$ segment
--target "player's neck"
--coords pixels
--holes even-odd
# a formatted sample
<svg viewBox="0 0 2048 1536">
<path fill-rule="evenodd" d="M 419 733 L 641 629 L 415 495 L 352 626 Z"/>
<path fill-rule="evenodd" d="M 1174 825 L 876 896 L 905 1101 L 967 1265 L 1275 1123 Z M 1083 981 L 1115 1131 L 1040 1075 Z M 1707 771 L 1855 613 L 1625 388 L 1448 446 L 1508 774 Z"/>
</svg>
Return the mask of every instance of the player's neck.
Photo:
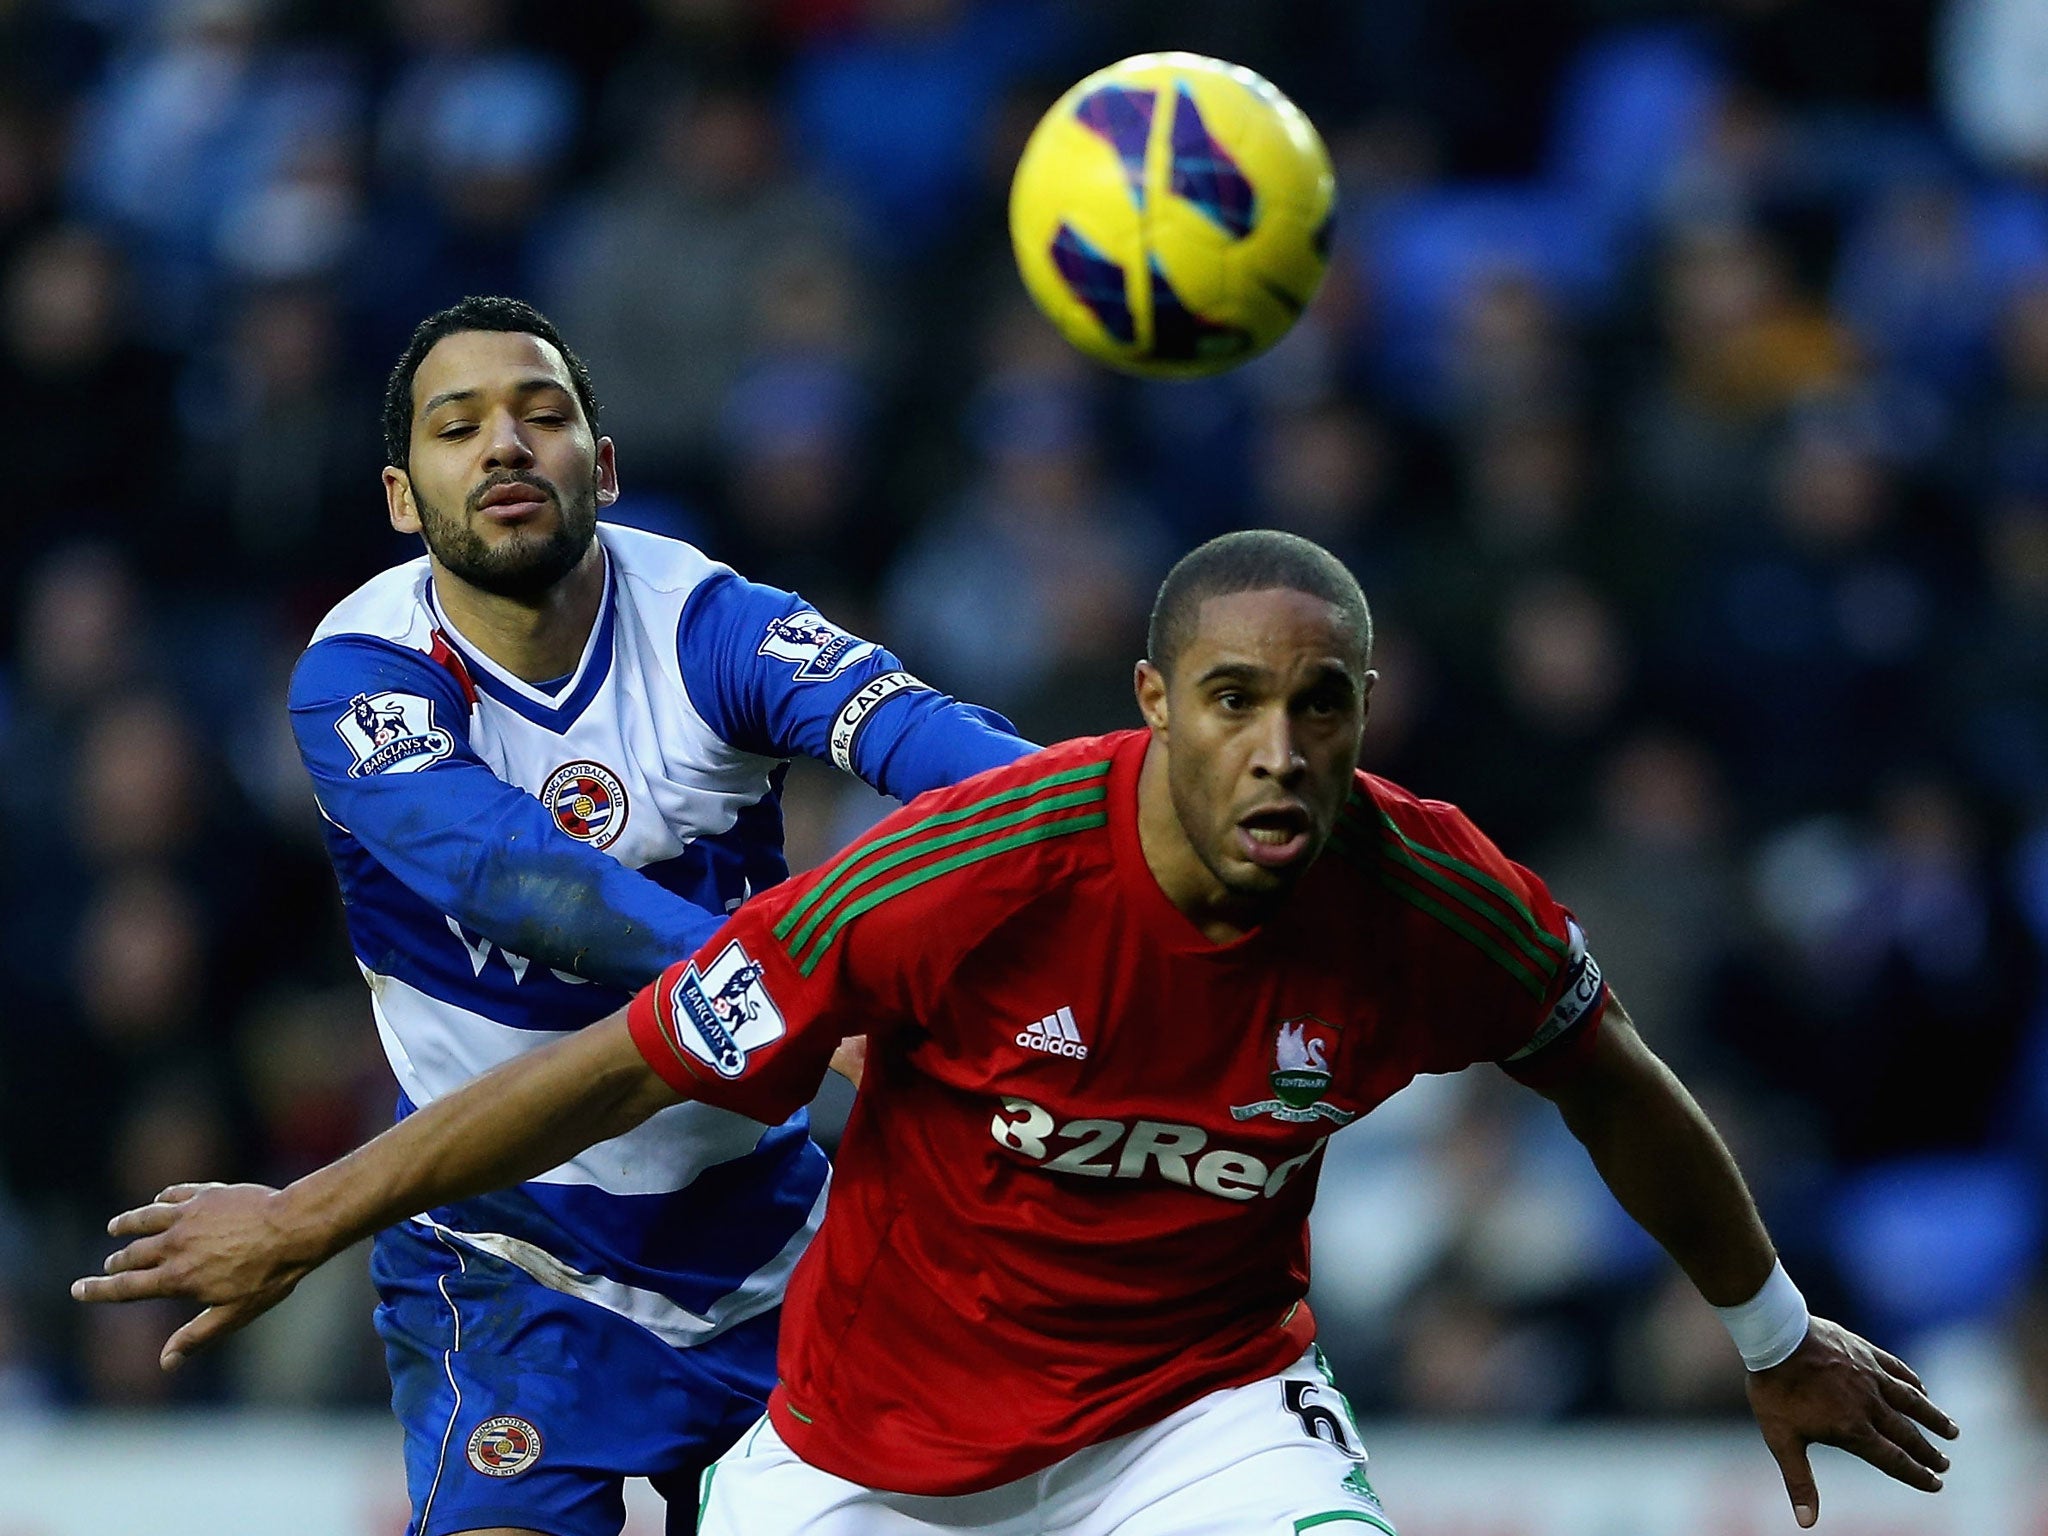
<svg viewBox="0 0 2048 1536">
<path fill-rule="evenodd" d="M 1228 944 L 1243 937 L 1259 925 L 1270 912 L 1267 904 L 1251 904 L 1225 887 L 1195 850 L 1173 805 L 1166 754 L 1156 740 L 1148 744 L 1139 775 L 1137 821 L 1140 847 L 1152 877 L 1168 900 L 1213 944 Z"/>
<path fill-rule="evenodd" d="M 546 682 L 575 670 L 597 618 L 604 591 L 604 557 L 600 542 L 592 540 L 581 561 L 566 575 L 536 599 L 516 599 L 484 591 L 433 561 L 435 595 L 445 615 L 467 643 L 514 676 L 532 683 Z"/>
</svg>

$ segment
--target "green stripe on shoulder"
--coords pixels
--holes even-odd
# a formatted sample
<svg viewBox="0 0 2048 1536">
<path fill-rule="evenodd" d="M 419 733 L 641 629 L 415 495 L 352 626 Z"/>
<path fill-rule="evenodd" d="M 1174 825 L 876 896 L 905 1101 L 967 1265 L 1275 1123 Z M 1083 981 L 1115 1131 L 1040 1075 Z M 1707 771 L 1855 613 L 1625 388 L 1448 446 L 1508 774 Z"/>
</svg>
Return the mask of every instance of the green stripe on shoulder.
<svg viewBox="0 0 2048 1536">
<path fill-rule="evenodd" d="M 845 852 L 818 883 L 776 924 L 775 937 L 785 940 L 847 872 L 875 854 L 891 846 L 982 815 L 996 809 L 1068 785 L 1107 778 L 1111 763 L 1104 760 L 1052 774 L 996 793 L 962 807 L 928 816 L 886 835 L 857 844 Z"/>
<path fill-rule="evenodd" d="M 1411 838 L 1383 812 L 1374 807 L 1370 821 L 1354 799 L 1347 802 L 1338 824 L 1362 841 L 1377 842 L 1383 854 L 1470 911 L 1473 916 L 1497 930 L 1502 939 L 1526 955 L 1547 980 L 1554 979 L 1568 945 L 1542 925 L 1521 897 L 1486 872 Z"/>
<path fill-rule="evenodd" d="M 829 898 L 815 906 L 802 925 L 784 941 L 792 956 L 802 951 L 818 928 L 848 901 L 891 870 L 944 849 L 982 838 L 993 832 L 1035 821 L 1051 812 L 1106 803 L 1106 787 L 1099 782 L 1042 799 L 1034 800 L 1006 814 L 987 816 L 920 838 L 899 843 L 886 854 L 863 865 L 841 884 Z"/>
<path fill-rule="evenodd" d="M 1452 893 L 1467 898 L 1465 905 L 1437 900 L 1433 883 L 1427 891 L 1417 886 L 1428 874 L 1414 860 L 1400 857 L 1387 839 L 1377 838 L 1347 818 L 1340 818 L 1331 844 L 1361 869 L 1374 875 L 1382 887 L 1466 939 L 1501 966 L 1521 986 L 1540 1001 L 1547 995 L 1555 965 L 1540 968 L 1531 961 L 1529 945 L 1503 943 L 1500 922 L 1489 909 L 1469 905 L 1470 893 L 1454 888 Z M 1541 951 L 1533 952 L 1544 960 L 1550 958 Z M 1473 918 L 1484 914 L 1484 926 Z"/>
<path fill-rule="evenodd" d="M 1410 854 L 1452 872 L 1481 887 L 1502 902 L 1537 941 L 1561 958 L 1567 950 L 1566 943 L 1543 926 L 1520 896 L 1498 880 L 1476 866 L 1413 839 L 1382 810 L 1378 816 L 1385 831 L 1397 839 Z"/>
<path fill-rule="evenodd" d="M 1462 936 L 1503 967 L 1515 981 L 1540 1002 L 1547 995 L 1548 984 L 1519 953 L 1504 947 L 1489 934 L 1468 920 L 1467 913 L 1439 902 L 1402 878 L 1394 869 L 1407 869 L 1404 864 L 1391 869 L 1383 868 L 1379 878 L 1384 888 Z"/>
<path fill-rule="evenodd" d="M 1473 917 L 1485 923 L 1548 979 L 1554 979 L 1559 962 L 1556 954 L 1532 940 L 1529 928 L 1508 914 L 1429 864 L 1407 852 L 1403 846 L 1389 841 L 1382 845 L 1388 860 L 1418 880 L 1426 883 L 1458 904 Z"/>
<path fill-rule="evenodd" d="M 874 888 L 839 908 L 831 924 L 806 942 L 810 945 L 808 954 L 800 953 L 804 945 L 791 946 L 790 952 L 803 976 L 811 975 L 841 931 L 858 917 L 909 890 L 954 871 L 1036 843 L 1105 826 L 1108 820 L 1106 809 L 1093 809 L 1047 821 L 1039 821 L 1005 837 L 971 846 L 947 858 L 918 867 L 893 882 Z M 915 853 L 930 852 L 937 843 L 920 846 Z M 979 826 L 972 836 L 990 829 Z"/>
</svg>

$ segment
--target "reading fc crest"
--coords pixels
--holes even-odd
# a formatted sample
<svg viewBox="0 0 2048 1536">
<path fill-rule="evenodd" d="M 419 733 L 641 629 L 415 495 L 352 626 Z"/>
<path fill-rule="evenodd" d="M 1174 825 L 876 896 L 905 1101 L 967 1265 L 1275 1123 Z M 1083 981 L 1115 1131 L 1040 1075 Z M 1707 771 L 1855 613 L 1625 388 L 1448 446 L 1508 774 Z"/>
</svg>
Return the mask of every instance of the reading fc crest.
<svg viewBox="0 0 2048 1536">
<path fill-rule="evenodd" d="M 467 1444 L 467 1458 L 474 1469 L 485 1476 L 501 1478 L 516 1476 L 539 1461 L 542 1449 L 541 1435 L 533 1424 L 519 1417 L 501 1416 L 487 1420 L 476 1428 Z"/>
<path fill-rule="evenodd" d="M 564 833 L 601 849 L 614 842 L 623 830 L 628 816 L 628 798 L 618 778 L 601 764 L 580 760 L 557 769 L 548 779 L 539 797 Z"/>
</svg>

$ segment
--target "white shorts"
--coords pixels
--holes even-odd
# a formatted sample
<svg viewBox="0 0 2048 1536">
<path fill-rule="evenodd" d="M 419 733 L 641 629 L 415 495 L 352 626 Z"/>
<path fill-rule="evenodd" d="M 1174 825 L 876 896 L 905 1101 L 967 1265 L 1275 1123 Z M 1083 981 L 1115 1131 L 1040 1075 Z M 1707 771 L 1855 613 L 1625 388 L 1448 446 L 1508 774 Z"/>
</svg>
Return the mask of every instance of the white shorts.
<svg viewBox="0 0 2048 1536">
<path fill-rule="evenodd" d="M 1079 1451 L 1045 1470 L 980 1493 L 943 1498 L 873 1491 L 813 1467 L 794 1454 L 765 1417 L 705 1473 L 701 1536 L 1106 1536 L 1395 1536 L 1365 1474 L 1366 1456 L 1348 1405 L 1313 1348 L 1289 1369 L 1257 1382 L 1207 1395 L 1151 1427 Z"/>
</svg>

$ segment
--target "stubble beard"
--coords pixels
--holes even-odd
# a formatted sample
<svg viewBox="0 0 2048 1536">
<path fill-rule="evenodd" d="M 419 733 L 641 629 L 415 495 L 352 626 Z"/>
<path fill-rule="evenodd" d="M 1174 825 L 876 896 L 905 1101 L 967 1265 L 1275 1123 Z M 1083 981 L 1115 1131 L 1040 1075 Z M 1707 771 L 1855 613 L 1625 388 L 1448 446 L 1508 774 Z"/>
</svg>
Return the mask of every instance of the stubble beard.
<svg viewBox="0 0 2048 1536">
<path fill-rule="evenodd" d="M 1282 902 L 1313 859 L 1290 871 L 1267 870 L 1257 866 L 1233 864 L 1225 850 L 1230 831 L 1226 822 L 1214 836 L 1205 836 L 1196 829 L 1212 825 L 1212 809 L 1199 782 L 1181 782 L 1174 775 L 1169 761 L 1169 789 L 1175 815 L 1192 850 L 1229 899 L 1255 913 L 1267 913 Z"/>
<path fill-rule="evenodd" d="M 448 513 L 418 498 L 422 537 L 438 563 L 451 574 L 484 592 L 524 602 L 542 597 L 579 565 L 596 534 L 596 479 L 576 493 L 565 495 L 546 477 L 527 473 L 496 476 L 471 492 L 464 514 Z M 532 486 L 554 501 L 559 513 L 555 528 L 543 534 L 515 528 L 495 544 L 486 541 L 472 521 L 483 493 L 506 482 Z"/>
</svg>

